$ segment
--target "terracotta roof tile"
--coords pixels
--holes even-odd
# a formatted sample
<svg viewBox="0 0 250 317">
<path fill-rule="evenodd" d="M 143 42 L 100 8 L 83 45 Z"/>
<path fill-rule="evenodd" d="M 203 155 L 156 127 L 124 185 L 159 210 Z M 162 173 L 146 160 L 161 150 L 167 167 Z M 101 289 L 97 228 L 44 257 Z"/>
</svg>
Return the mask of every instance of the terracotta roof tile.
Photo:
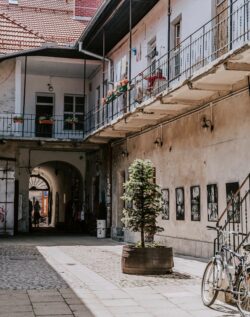
<svg viewBox="0 0 250 317">
<path fill-rule="evenodd" d="M 73 44 L 79 37 L 87 23 L 73 18 L 74 6 L 74 0 L 18 0 L 18 5 L 9 5 L 7 0 L 0 0 L 0 54 L 2 54 L 39 46 L 47 42 L 53 42 L 59 45 L 64 45 Z"/>
</svg>

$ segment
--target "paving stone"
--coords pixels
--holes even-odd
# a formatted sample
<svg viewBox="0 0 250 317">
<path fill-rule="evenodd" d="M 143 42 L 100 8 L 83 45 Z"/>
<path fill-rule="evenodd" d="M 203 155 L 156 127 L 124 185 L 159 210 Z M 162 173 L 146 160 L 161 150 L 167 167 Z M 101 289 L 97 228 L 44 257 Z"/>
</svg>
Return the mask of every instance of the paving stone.
<svg viewBox="0 0 250 317">
<path fill-rule="evenodd" d="M 17 313 L 28 312 L 32 312 L 32 308 L 31 305 L 14 305 L 13 306 L 14 302 L 9 302 L 9 305 L 2 305 L 0 309 L 1 313 Z"/>
<path fill-rule="evenodd" d="M 25 312 L 9 313 L 4 313 L 0 311 L 0 317 L 35 317 L 34 313 L 32 312 Z"/>
<path fill-rule="evenodd" d="M 71 314 L 71 312 L 68 306 L 64 303 L 53 303 L 49 302 L 51 303 L 35 303 L 34 302 L 33 307 L 35 314 L 40 316 L 49 315 L 53 316 L 56 315 L 64 315 Z"/>
<path fill-rule="evenodd" d="M 64 302 L 64 300 L 62 296 L 58 295 L 30 295 L 30 299 L 32 303 L 47 302 Z"/>
</svg>

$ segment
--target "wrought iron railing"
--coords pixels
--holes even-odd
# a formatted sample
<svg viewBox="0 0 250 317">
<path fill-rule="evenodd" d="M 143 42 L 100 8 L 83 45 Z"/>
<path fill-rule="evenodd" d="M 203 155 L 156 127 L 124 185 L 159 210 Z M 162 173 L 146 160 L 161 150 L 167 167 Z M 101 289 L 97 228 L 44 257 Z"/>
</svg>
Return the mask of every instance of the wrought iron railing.
<svg viewBox="0 0 250 317">
<path fill-rule="evenodd" d="M 85 117 L 85 136 L 87 136 L 104 126 L 132 111 L 146 100 L 162 92 L 167 88 L 175 85 L 191 76 L 198 70 L 227 53 L 231 50 L 241 46 L 249 41 L 250 35 L 250 19 L 249 15 L 250 9 L 250 0 L 236 0 L 227 8 L 193 33 L 183 41 L 176 47 L 168 52 L 147 68 L 132 79 L 128 86 L 128 91 L 121 94 L 114 94 L 113 100 L 97 107 L 87 113 Z"/>
<path fill-rule="evenodd" d="M 238 251 L 243 243 L 247 242 L 250 238 L 249 226 L 250 206 L 250 175 L 249 173 L 243 182 L 238 189 L 232 196 L 228 201 L 227 206 L 221 214 L 216 224 L 217 227 L 222 227 L 223 231 L 232 232 L 232 234 L 229 234 L 229 240 L 228 242 L 234 251 Z M 219 233 L 214 241 L 214 252 L 221 249 L 220 248 L 223 242 L 223 237 Z"/>
<path fill-rule="evenodd" d="M 3 114 L 0 114 L 0 138 L 44 138 L 67 139 L 83 139 L 84 135 L 84 122 L 78 119 L 74 118 L 70 119 L 63 116 L 43 117 L 32 114 L 14 114 L 7 113 Z"/>
</svg>

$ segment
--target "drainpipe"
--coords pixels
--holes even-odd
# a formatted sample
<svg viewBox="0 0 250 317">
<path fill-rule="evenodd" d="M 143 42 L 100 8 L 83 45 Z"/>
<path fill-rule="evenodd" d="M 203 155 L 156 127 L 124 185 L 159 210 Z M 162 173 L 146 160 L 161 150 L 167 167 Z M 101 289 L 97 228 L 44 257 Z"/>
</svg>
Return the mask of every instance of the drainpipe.
<svg viewBox="0 0 250 317">
<path fill-rule="evenodd" d="M 112 77 L 110 77 L 111 75 L 111 66 L 112 60 L 106 57 L 104 57 L 100 55 L 94 53 L 87 50 L 84 50 L 82 47 L 82 42 L 79 42 L 79 52 L 83 53 L 84 54 L 95 58 L 100 60 L 108 62 L 109 76 L 110 79 Z"/>
<path fill-rule="evenodd" d="M 24 82 L 23 97 L 23 108 L 22 113 L 23 119 L 25 115 L 26 101 L 26 85 L 27 69 L 27 56 L 25 56 L 25 60 L 24 73 Z M 22 126 L 22 136 L 24 136 L 24 123 Z"/>
<path fill-rule="evenodd" d="M 169 87 L 170 71 L 170 56 L 169 56 L 171 41 L 170 42 L 171 30 L 171 0 L 169 0 L 168 3 L 168 41 L 167 45 L 168 59 L 167 75 L 168 83 L 168 87 Z"/>
<path fill-rule="evenodd" d="M 231 51 L 232 47 L 233 33 L 233 20 L 232 22 L 233 18 L 232 16 L 233 14 L 233 4 L 234 0 L 230 0 L 230 44 L 229 46 Z M 245 15 L 244 18 L 245 20 Z"/>
<path fill-rule="evenodd" d="M 132 0 L 130 0 L 129 5 L 129 84 L 131 84 L 132 74 Z M 129 89 L 128 98 L 128 111 L 130 111 L 130 107 L 131 101 L 130 103 L 131 93 Z M 126 110 L 125 108 L 125 112 L 127 112 Z"/>
</svg>

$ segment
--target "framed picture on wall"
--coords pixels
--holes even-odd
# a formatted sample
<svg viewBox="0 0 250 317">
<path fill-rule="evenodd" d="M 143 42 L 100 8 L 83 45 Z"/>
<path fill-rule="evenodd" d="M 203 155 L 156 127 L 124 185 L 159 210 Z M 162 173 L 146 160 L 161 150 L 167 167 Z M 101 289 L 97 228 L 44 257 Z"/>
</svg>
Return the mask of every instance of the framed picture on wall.
<svg viewBox="0 0 250 317">
<path fill-rule="evenodd" d="M 239 223 L 240 221 L 240 194 L 239 192 L 235 198 L 234 195 L 237 191 L 239 188 L 239 183 L 237 182 L 233 182 L 231 183 L 226 183 L 226 193 L 227 205 L 232 201 L 228 208 L 228 218 L 230 222 L 234 222 Z"/>
<path fill-rule="evenodd" d="M 184 188 L 182 187 L 178 187 L 180 188 L 176 188 L 176 220 L 185 220 L 185 205 Z"/>
<path fill-rule="evenodd" d="M 208 221 L 212 222 L 216 222 L 218 219 L 218 189 L 217 184 L 211 184 L 207 185 L 207 205 L 208 217 Z"/>
<path fill-rule="evenodd" d="M 162 215 L 162 219 L 165 220 L 169 220 L 169 189 L 165 188 L 161 190 L 162 194 L 163 205 L 162 208 L 163 206 Z"/>
<path fill-rule="evenodd" d="M 193 186 L 190 188 L 191 202 L 191 221 L 200 221 L 200 186 Z"/>
</svg>

